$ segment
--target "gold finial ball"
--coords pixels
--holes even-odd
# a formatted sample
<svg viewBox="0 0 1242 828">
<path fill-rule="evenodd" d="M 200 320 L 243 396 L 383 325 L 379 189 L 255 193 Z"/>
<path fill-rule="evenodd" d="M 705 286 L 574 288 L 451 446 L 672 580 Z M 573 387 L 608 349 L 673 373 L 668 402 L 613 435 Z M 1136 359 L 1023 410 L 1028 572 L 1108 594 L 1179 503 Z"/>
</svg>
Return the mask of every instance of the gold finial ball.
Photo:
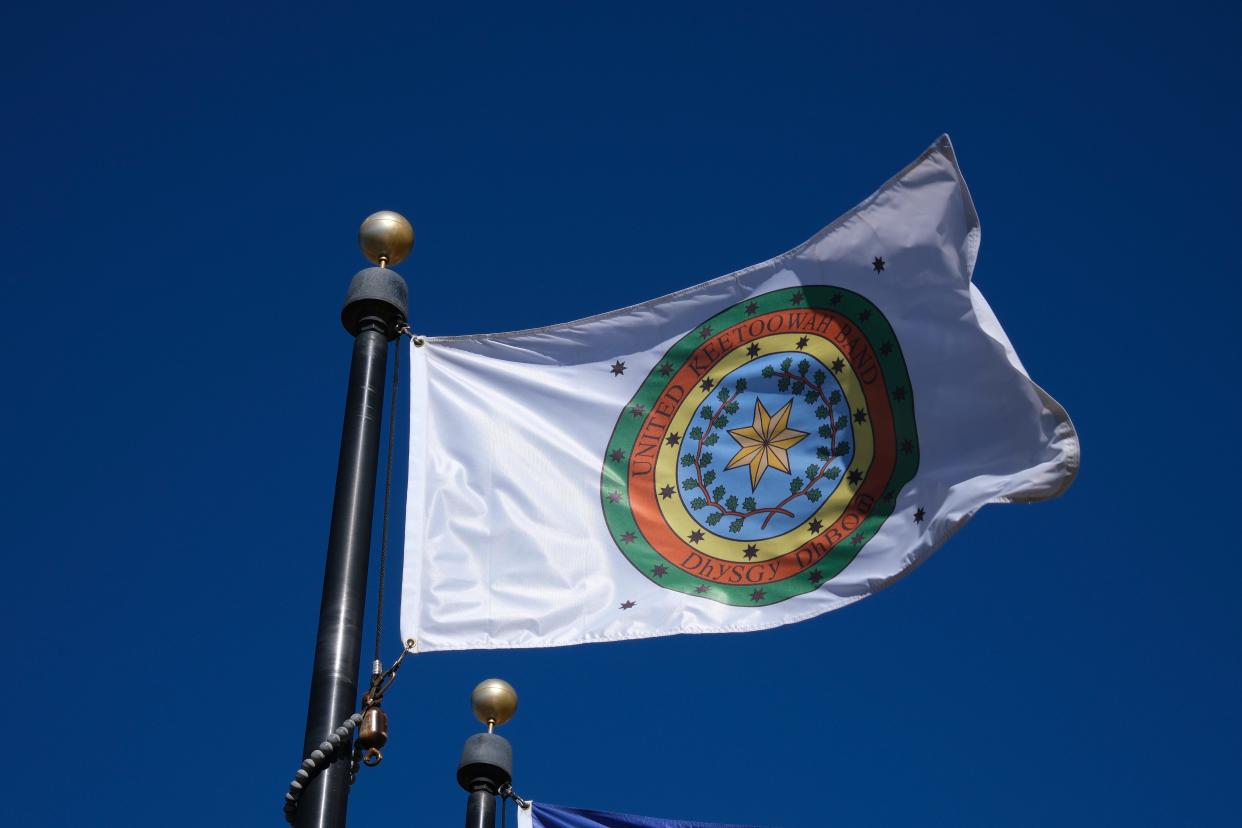
<svg viewBox="0 0 1242 828">
<path fill-rule="evenodd" d="M 414 242 L 414 231 L 408 220 L 397 212 L 384 210 L 374 213 L 366 218 L 360 226 L 358 240 L 364 255 L 372 262 L 379 265 L 393 266 L 401 261 L 409 254 Z"/>
<path fill-rule="evenodd" d="M 517 694 L 513 687 L 502 679 L 490 678 L 478 684 L 471 693 L 471 703 L 474 714 L 479 721 L 485 724 L 503 724 L 510 720 L 516 711 L 518 700 Z"/>
</svg>

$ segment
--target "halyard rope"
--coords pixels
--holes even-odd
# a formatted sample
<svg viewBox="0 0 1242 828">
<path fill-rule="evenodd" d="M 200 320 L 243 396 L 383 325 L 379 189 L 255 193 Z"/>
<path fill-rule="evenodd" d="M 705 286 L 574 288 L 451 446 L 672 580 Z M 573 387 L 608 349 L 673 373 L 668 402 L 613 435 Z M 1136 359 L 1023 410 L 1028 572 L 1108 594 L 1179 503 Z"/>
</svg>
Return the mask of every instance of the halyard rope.
<svg viewBox="0 0 1242 828">
<path fill-rule="evenodd" d="M 394 364 L 388 435 L 381 533 L 380 556 L 378 574 L 377 605 L 373 670 L 373 674 L 382 670 L 381 649 L 387 551 L 388 547 L 394 444 L 398 405 L 398 395 L 402 344 L 399 333 L 394 348 Z"/>
</svg>

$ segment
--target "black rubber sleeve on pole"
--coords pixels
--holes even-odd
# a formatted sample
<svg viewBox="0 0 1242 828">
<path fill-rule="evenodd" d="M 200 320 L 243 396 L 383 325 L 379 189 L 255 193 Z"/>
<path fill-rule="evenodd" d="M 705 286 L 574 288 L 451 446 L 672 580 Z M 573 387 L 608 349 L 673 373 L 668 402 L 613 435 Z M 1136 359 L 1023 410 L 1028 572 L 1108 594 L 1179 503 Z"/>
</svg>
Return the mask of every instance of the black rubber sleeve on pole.
<svg viewBox="0 0 1242 828">
<path fill-rule="evenodd" d="M 464 746 L 457 773 L 458 784 L 469 793 L 466 811 L 465 828 L 495 828 L 496 803 L 495 799 L 500 789 L 512 781 L 512 748 L 509 742 L 498 734 L 485 732 L 473 735 L 468 738 Z"/>
</svg>

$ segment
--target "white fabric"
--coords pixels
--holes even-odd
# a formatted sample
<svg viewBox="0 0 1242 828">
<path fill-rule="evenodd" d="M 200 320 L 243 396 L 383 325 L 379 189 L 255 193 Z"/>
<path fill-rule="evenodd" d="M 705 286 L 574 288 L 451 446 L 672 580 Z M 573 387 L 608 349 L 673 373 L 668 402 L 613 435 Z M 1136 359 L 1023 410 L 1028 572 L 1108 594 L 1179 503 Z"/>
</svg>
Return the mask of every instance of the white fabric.
<svg viewBox="0 0 1242 828">
<path fill-rule="evenodd" d="M 799 247 L 772 260 L 647 303 L 571 323 L 504 334 L 425 339 L 425 347 L 412 347 L 410 460 L 401 627 L 403 639 L 414 638 L 420 651 L 565 645 L 673 634 L 755 630 L 806 619 L 870 595 L 919 564 L 985 503 L 1041 500 L 1061 494 L 1077 473 L 1080 446 L 1066 411 L 1029 379 L 993 312 L 970 281 L 979 242 L 979 222 L 946 135 L 867 200 Z M 909 373 L 919 448 L 918 473 L 902 487 L 889 517 L 848 566 L 816 589 L 768 606 L 734 606 L 665 588 L 627 559 L 605 521 L 600 479 L 613 429 L 641 385 L 673 345 L 714 315 L 752 297 L 800 285 L 829 285 L 859 293 L 881 310 L 896 336 Z M 736 415 L 730 427 L 751 423 L 749 408 Z M 716 446 L 727 455 L 739 447 L 727 437 Z M 620 376 L 608 369 L 618 361 L 626 365 Z M 881 273 L 873 265 L 876 256 L 887 260 Z M 746 476 L 746 467 L 723 474 Z"/>
</svg>

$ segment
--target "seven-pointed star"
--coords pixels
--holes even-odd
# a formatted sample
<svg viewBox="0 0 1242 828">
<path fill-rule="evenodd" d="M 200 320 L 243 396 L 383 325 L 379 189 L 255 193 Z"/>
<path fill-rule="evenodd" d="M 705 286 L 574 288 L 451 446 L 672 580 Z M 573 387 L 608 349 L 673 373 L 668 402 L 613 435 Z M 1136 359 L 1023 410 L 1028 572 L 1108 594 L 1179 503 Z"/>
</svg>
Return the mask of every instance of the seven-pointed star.
<svg viewBox="0 0 1242 828">
<path fill-rule="evenodd" d="M 758 304 L 756 302 L 752 302 L 747 305 L 745 310 L 748 315 L 753 315 L 757 312 L 758 308 Z"/>
<path fill-rule="evenodd" d="M 853 417 L 855 422 L 861 424 L 867 421 L 867 413 L 864 409 L 860 408 L 855 411 Z"/>
<path fill-rule="evenodd" d="M 808 531 L 813 533 L 817 533 L 821 531 L 823 527 L 822 522 L 817 519 L 813 519 L 808 525 Z"/>
<path fill-rule="evenodd" d="M 702 531 L 695 529 L 697 530 L 692 531 L 688 537 L 689 540 L 694 543 L 697 543 L 702 541 L 704 537 L 704 533 Z"/>
<path fill-rule="evenodd" d="M 741 447 L 726 467 L 726 470 L 745 465 L 749 466 L 752 490 L 756 489 L 765 472 L 771 467 L 786 474 L 790 471 L 787 451 L 807 436 L 807 432 L 787 428 L 792 406 L 792 399 L 773 415 L 769 415 L 761 400 L 756 399 L 753 425 L 729 430 L 730 434 Z"/>
<path fill-rule="evenodd" d="M 876 273 L 882 272 L 885 268 L 885 262 L 883 258 L 878 256 L 874 258 L 872 265 Z"/>
<path fill-rule="evenodd" d="M 838 358 L 831 363 L 831 368 L 834 373 L 841 373 L 845 366 L 844 359 Z"/>
<path fill-rule="evenodd" d="M 902 441 L 901 451 L 905 454 L 910 455 L 913 451 L 913 444 L 911 440 L 907 439 Z"/>
<path fill-rule="evenodd" d="M 925 516 L 925 509 L 921 507 L 917 509 L 917 510 L 914 516 L 914 520 L 916 523 L 920 523 L 924 520 Z"/>
<path fill-rule="evenodd" d="M 611 367 L 611 371 L 614 376 L 618 376 L 623 374 L 626 367 L 624 362 L 617 360 Z"/>
<path fill-rule="evenodd" d="M 906 391 L 904 386 L 899 386 L 894 390 L 892 395 L 896 401 L 904 401 L 906 397 Z"/>
<path fill-rule="evenodd" d="M 694 591 L 701 594 L 707 592 L 710 588 L 709 586 L 704 584 L 700 584 L 694 588 Z"/>
<path fill-rule="evenodd" d="M 652 575 L 656 577 L 664 577 L 667 573 L 667 567 L 663 565 L 655 565 L 652 570 Z"/>
<path fill-rule="evenodd" d="M 803 299 L 803 295 L 801 291 L 797 291 L 792 295 L 791 299 L 791 303 L 795 305 L 799 305 Z"/>
<path fill-rule="evenodd" d="M 710 377 L 705 377 L 700 384 L 701 390 L 706 391 L 710 391 L 715 384 L 715 381 Z"/>
<path fill-rule="evenodd" d="M 766 594 L 765 590 L 761 589 L 756 589 L 752 591 L 750 599 L 755 602 L 763 600 Z"/>
<path fill-rule="evenodd" d="M 674 487 L 670 485 L 665 485 L 660 491 L 660 495 L 662 499 L 670 499 L 674 495 L 675 491 Z"/>
<path fill-rule="evenodd" d="M 758 547 L 754 544 L 749 544 L 744 550 L 744 554 L 745 558 L 749 560 L 755 558 L 758 552 Z"/>
<path fill-rule="evenodd" d="M 625 532 L 621 537 L 622 542 L 627 543 L 631 543 L 636 540 L 636 534 L 632 532 Z"/>
<path fill-rule="evenodd" d="M 888 356 L 892 352 L 893 346 L 891 342 L 887 341 L 881 344 L 880 351 L 881 355 Z"/>
<path fill-rule="evenodd" d="M 847 476 L 849 483 L 856 486 L 862 481 L 862 472 L 856 469 L 850 471 Z"/>
<path fill-rule="evenodd" d="M 747 352 L 748 356 L 753 359 L 755 357 L 760 353 L 760 347 L 755 343 L 753 343 L 748 347 Z"/>
<path fill-rule="evenodd" d="M 673 432 L 666 437 L 666 442 L 668 446 L 672 447 L 677 445 L 680 440 L 680 434 L 677 432 Z"/>
<path fill-rule="evenodd" d="M 630 413 L 633 417 L 639 417 L 643 415 L 645 411 L 645 405 L 639 404 L 631 408 Z"/>
<path fill-rule="evenodd" d="M 853 545 L 859 545 L 863 542 L 864 538 L 864 534 L 862 532 L 858 532 L 852 537 L 851 541 Z"/>
<path fill-rule="evenodd" d="M 636 601 L 628 600 L 620 604 L 620 610 L 627 610 L 634 607 L 636 605 Z"/>
<path fill-rule="evenodd" d="M 615 491 L 612 491 L 607 494 L 607 498 L 609 502 L 615 504 L 620 502 L 621 496 L 619 492 Z"/>
<path fill-rule="evenodd" d="M 813 583 L 817 583 L 823 579 L 823 573 L 818 569 L 812 571 L 809 575 L 809 580 Z"/>
<path fill-rule="evenodd" d="M 659 370 L 661 375 L 666 377 L 670 375 L 673 371 L 673 367 L 671 363 L 666 362 L 661 365 Z"/>
<path fill-rule="evenodd" d="M 712 328 L 709 326 L 704 326 L 699 332 L 700 338 L 705 339 L 712 335 Z"/>
<path fill-rule="evenodd" d="M 860 321 L 866 321 L 870 319 L 871 313 L 870 309 L 864 309 L 859 316 Z"/>
<path fill-rule="evenodd" d="M 803 336 L 799 338 L 796 344 L 797 350 L 802 350 L 806 348 L 809 344 L 809 337 Z"/>
<path fill-rule="evenodd" d="M 611 460 L 615 462 L 621 462 L 624 458 L 624 452 L 619 449 L 615 449 L 609 455 Z"/>
</svg>

